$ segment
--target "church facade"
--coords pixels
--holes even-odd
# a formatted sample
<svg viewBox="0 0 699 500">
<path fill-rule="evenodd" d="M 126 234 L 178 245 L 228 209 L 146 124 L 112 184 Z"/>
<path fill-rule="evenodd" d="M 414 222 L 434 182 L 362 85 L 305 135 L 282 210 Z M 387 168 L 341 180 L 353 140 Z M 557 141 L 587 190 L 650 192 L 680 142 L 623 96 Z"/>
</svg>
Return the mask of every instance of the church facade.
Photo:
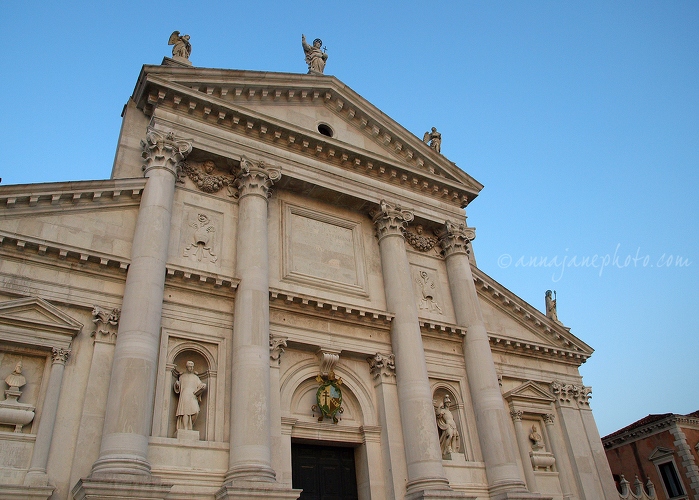
<svg viewBox="0 0 699 500">
<path fill-rule="evenodd" d="M 180 59 L 186 55 L 143 68 L 126 107 L 110 180 L 0 186 L 0 375 L 5 393 L 0 403 L 0 498 L 70 499 L 137 498 L 167 499 L 338 498 L 381 499 L 618 499 L 589 403 L 590 391 L 577 370 L 593 351 L 552 316 L 545 315 L 478 269 L 471 244 L 476 230 L 465 225 L 465 210 L 483 186 L 439 153 L 441 138 L 435 128 L 422 141 L 334 77 L 321 74 L 327 57 L 309 75 L 197 68 Z"/>
</svg>

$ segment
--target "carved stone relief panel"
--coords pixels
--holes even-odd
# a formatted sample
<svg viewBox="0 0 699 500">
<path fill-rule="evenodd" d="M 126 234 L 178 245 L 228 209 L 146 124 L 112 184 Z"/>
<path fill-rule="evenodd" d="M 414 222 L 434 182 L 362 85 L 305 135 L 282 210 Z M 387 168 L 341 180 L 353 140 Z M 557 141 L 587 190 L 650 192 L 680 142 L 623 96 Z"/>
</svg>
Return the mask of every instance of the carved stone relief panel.
<svg viewBox="0 0 699 500">
<path fill-rule="evenodd" d="M 24 353 L 0 350 L 0 431 L 30 434 L 37 404 L 39 400 L 42 381 L 46 365 L 46 356 L 36 356 Z"/>
<path fill-rule="evenodd" d="M 436 270 L 422 267 L 411 266 L 412 270 L 415 295 L 420 315 L 428 314 L 444 315 L 441 288 L 438 281 Z"/>
<path fill-rule="evenodd" d="M 215 193 L 222 192 L 231 197 L 235 195 L 235 190 L 234 186 L 235 180 L 233 176 L 224 174 L 218 170 L 218 165 L 212 159 L 198 162 L 194 161 L 183 162 L 178 181 L 185 184 L 185 177 L 189 179 L 196 187 L 200 191 L 211 194 Z"/>
<path fill-rule="evenodd" d="M 330 215 L 283 203 L 283 224 L 284 228 L 282 270 L 283 279 L 308 285 L 367 297 L 364 249 L 360 222 L 343 219 Z"/>
<path fill-rule="evenodd" d="M 220 265 L 219 259 L 221 251 L 223 236 L 223 217 L 221 213 L 190 205 L 185 203 L 180 240 L 181 255 L 190 263 L 196 265 L 208 265 L 215 264 L 218 268 Z"/>
</svg>

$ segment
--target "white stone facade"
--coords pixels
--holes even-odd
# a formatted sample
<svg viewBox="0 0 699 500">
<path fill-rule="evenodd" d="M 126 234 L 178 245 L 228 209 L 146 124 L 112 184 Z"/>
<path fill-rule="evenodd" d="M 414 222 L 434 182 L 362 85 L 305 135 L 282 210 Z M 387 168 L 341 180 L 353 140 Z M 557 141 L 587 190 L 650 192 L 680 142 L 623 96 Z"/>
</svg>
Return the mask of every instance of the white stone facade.
<svg viewBox="0 0 699 500">
<path fill-rule="evenodd" d="M 201 499 L 299 498 L 293 486 L 292 444 L 341 445 L 353 449 L 358 499 L 505 498 L 597 499 L 618 498 L 578 369 L 593 349 L 476 268 L 471 248 L 474 230 L 464 226 L 464 209 L 483 186 L 332 76 L 187 68 L 167 61 L 162 66 L 145 66 L 126 107 L 111 180 L 0 187 L 0 380 L 8 378 L 20 359 L 26 383 L 0 401 L 0 498 L 124 498 Z M 321 381 L 341 380 L 342 406 L 337 423 L 319 413 L 316 396 Z M 193 423 L 178 430 L 176 380 L 194 362 L 188 414 Z M 449 455 L 442 454 L 435 412 L 447 395 L 456 430 Z"/>
</svg>

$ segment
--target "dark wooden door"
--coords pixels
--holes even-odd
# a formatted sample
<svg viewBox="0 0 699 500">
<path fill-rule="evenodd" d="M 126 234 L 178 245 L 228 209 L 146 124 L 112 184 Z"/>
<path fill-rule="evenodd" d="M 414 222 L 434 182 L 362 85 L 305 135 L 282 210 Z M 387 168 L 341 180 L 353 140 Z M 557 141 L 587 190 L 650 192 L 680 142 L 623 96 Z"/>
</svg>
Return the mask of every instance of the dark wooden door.
<svg viewBox="0 0 699 500">
<path fill-rule="evenodd" d="M 354 449 L 350 448 L 299 444 L 292 444 L 292 480 L 293 488 L 303 490 L 299 500 L 358 500 L 357 492 L 354 457 Z"/>
</svg>

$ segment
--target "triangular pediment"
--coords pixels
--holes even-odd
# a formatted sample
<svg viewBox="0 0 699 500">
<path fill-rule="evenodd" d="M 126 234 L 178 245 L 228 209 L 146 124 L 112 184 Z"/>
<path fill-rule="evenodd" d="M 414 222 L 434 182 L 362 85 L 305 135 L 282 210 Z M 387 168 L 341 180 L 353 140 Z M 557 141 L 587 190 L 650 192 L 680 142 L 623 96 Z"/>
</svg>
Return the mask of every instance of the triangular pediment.
<svg viewBox="0 0 699 500">
<path fill-rule="evenodd" d="M 673 450 L 663 447 L 656 447 L 651 453 L 649 457 L 649 461 L 655 461 L 664 459 L 672 457 L 674 453 Z"/>
<path fill-rule="evenodd" d="M 339 165 L 412 188 L 421 189 L 447 201 L 464 206 L 477 196 L 483 186 L 445 157 L 431 149 L 418 137 L 404 128 L 335 77 L 293 74 L 160 66 L 144 66 L 133 96 L 134 102 L 148 114 L 156 107 L 163 107 L 190 119 L 202 121 L 230 132 L 269 142 L 279 147 Z M 332 137 L 325 136 L 317 129 L 320 122 L 330 126 L 333 131 Z"/>
<path fill-rule="evenodd" d="M 0 339 L 30 345 L 48 347 L 68 347 L 71 341 L 81 330 L 84 325 L 48 302 L 38 297 L 28 297 L 0 303 Z"/>
<path fill-rule="evenodd" d="M 512 401 L 527 402 L 537 404 L 542 404 L 547 405 L 554 401 L 554 399 L 547 390 L 544 389 L 534 382 L 530 380 L 511 390 L 504 394 L 503 397 L 508 401 Z"/>
</svg>

